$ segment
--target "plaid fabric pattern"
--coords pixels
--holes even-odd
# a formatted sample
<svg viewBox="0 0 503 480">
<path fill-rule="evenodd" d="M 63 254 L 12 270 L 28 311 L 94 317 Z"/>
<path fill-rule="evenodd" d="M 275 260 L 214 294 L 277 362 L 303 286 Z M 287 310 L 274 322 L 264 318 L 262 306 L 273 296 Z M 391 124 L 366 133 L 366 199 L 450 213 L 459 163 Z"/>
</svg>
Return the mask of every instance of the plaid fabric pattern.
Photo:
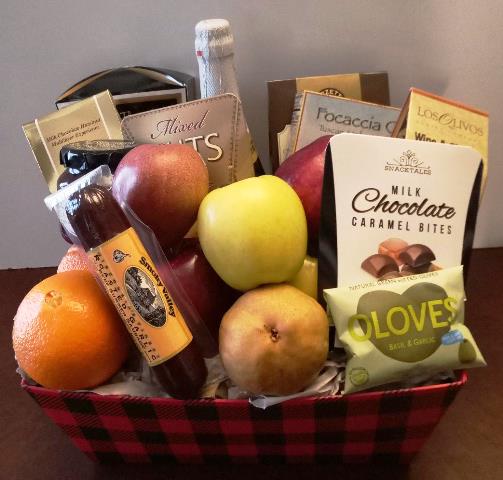
<svg viewBox="0 0 503 480">
<path fill-rule="evenodd" d="M 343 462 L 393 462 L 408 463 L 420 449 L 468 377 L 463 371 L 456 382 L 402 390 L 361 393 L 348 396 L 306 398 L 293 400 L 264 410 L 257 409 L 244 400 L 201 400 L 185 401 L 169 399 L 116 396 L 102 396 L 96 394 L 58 391 L 22 384 L 50 418 L 69 436 L 76 446 L 94 460 L 102 462 L 248 463 Z"/>
</svg>

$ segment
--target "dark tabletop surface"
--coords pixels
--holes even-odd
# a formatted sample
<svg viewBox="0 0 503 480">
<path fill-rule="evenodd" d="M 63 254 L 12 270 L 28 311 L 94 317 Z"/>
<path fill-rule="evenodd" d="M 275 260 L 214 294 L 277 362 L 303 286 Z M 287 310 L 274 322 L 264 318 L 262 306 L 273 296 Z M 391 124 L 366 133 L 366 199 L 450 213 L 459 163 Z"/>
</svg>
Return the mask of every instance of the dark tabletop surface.
<svg viewBox="0 0 503 480">
<path fill-rule="evenodd" d="M 343 479 L 391 479 L 398 478 L 421 479 L 503 479 L 503 248 L 474 250 L 467 288 L 467 323 L 488 363 L 488 368 L 470 370 L 468 384 L 463 388 L 421 452 L 409 467 L 372 465 L 232 466 L 161 466 L 139 465 L 104 466 L 94 463 L 72 445 L 70 440 L 44 414 L 35 402 L 20 387 L 11 342 L 12 320 L 18 305 L 25 293 L 36 283 L 54 272 L 54 268 L 7 270 L 0 271 L 0 302 L 2 315 L 0 322 L 0 479 L 72 479 L 165 478 L 189 480 L 194 479 L 231 479 L 236 480 L 332 478 Z"/>
</svg>

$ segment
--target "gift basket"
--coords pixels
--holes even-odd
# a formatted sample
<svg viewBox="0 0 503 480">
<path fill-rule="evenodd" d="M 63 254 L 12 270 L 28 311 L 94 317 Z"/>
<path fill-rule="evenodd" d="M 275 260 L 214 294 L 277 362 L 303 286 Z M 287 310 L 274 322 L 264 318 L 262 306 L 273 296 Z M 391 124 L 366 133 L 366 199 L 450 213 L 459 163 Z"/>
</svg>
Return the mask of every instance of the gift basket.
<svg viewBox="0 0 503 480">
<path fill-rule="evenodd" d="M 91 75 L 61 95 L 58 111 L 22 126 L 51 193 L 45 198 L 46 207 L 58 217 L 62 235 L 71 245 L 54 275 L 37 284 L 21 302 L 14 320 L 13 343 L 23 387 L 84 454 L 99 462 L 258 463 L 333 462 L 409 462 L 420 449 L 467 379 L 465 369 L 486 365 L 464 319 L 464 290 L 479 203 L 487 177 L 487 113 L 414 88 L 402 110 L 389 106 L 387 73 L 345 74 L 268 82 L 271 175 L 265 175 L 246 123 L 234 71 L 232 34 L 226 20 L 205 20 L 197 24 L 195 47 L 203 98 L 192 100 L 192 78 L 164 68 L 126 67 Z"/>
</svg>

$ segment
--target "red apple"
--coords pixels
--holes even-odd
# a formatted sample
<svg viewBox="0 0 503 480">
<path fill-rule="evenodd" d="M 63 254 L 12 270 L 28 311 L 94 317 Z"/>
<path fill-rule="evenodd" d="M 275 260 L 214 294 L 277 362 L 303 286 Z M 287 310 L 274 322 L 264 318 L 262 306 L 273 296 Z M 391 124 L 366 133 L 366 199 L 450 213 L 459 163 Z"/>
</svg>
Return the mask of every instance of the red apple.
<svg viewBox="0 0 503 480">
<path fill-rule="evenodd" d="M 307 220 L 310 251 L 315 254 L 317 249 L 322 193 L 325 157 L 326 149 L 330 140 L 331 136 L 323 136 L 293 154 L 284 161 L 276 171 L 275 174 L 287 182 L 296 192 L 300 198 L 305 211 Z"/>
<path fill-rule="evenodd" d="M 204 348 L 207 357 L 218 353 L 219 326 L 223 316 L 241 294 L 223 282 L 205 257 L 197 239 L 184 239 L 184 240 L 176 256 L 170 260 L 171 267 L 190 300 L 204 322 L 215 342 L 217 349 L 212 355 L 208 353 L 208 348 Z"/>
<path fill-rule="evenodd" d="M 194 149 L 186 145 L 144 144 L 136 147 L 124 156 L 114 174 L 112 189 L 114 197 L 120 202 L 125 201 L 141 220 L 152 229 L 162 247 L 166 250 L 180 241 L 196 220 L 199 205 L 209 189 L 208 170 L 201 157 Z"/>
</svg>

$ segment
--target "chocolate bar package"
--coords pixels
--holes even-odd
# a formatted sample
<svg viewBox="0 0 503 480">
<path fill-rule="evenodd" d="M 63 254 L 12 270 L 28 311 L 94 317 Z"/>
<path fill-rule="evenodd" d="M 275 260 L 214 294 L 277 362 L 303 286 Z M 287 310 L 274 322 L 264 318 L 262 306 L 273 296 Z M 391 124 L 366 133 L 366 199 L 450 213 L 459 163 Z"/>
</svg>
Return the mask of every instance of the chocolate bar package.
<svg viewBox="0 0 503 480">
<path fill-rule="evenodd" d="M 63 173 L 66 167 L 61 163 L 60 152 L 63 146 L 79 141 L 94 140 L 122 140 L 123 136 L 119 116 L 112 99 L 109 91 L 105 91 L 74 103 L 63 109 L 39 118 L 22 126 L 23 130 L 50 191 L 56 192 L 58 177 Z"/>
<path fill-rule="evenodd" d="M 140 66 L 128 66 L 105 70 L 94 74 L 78 82 L 62 93 L 56 101 L 57 108 L 61 109 L 75 102 L 89 97 L 104 90 L 109 90 L 118 111 L 122 118 L 128 115 L 181 103 L 195 99 L 195 83 L 193 77 L 184 73 L 163 68 L 156 68 Z"/>
<path fill-rule="evenodd" d="M 323 289 L 375 281 L 381 279 L 431 272 L 464 264 L 467 270 L 474 235 L 482 172 L 481 155 L 472 148 L 444 144 L 343 133 L 332 137 L 326 155 L 319 240 L 319 299 Z"/>
<path fill-rule="evenodd" d="M 454 369 L 485 366 L 485 361 L 470 331 L 464 324 L 464 309 L 465 295 L 463 281 L 462 266 L 422 274 L 383 280 L 373 283 L 362 283 L 349 286 L 325 290 L 324 294 L 331 317 L 334 321 L 339 342 L 344 346 L 347 358 L 344 393 L 350 393 L 390 383 L 422 378 L 427 379 L 436 374 Z"/>
<path fill-rule="evenodd" d="M 274 172 L 279 165 L 278 146 L 278 134 L 284 130 L 291 120 L 294 108 L 296 94 L 305 90 L 309 90 L 335 96 L 356 99 L 383 105 L 390 105 L 388 76 L 386 72 L 377 72 L 375 73 L 360 73 L 314 76 L 272 81 L 267 82 L 268 92 L 269 149 L 272 168 Z"/>
<path fill-rule="evenodd" d="M 482 157 L 483 164 L 482 193 L 484 190 L 487 179 L 488 159 L 488 137 L 489 119 L 487 113 L 464 104 L 450 100 L 416 88 L 411 88 L 409 95 L 402 109 L 392 136 L 423 141 L 470 146 L 479 152 Z"/>
</svg>

